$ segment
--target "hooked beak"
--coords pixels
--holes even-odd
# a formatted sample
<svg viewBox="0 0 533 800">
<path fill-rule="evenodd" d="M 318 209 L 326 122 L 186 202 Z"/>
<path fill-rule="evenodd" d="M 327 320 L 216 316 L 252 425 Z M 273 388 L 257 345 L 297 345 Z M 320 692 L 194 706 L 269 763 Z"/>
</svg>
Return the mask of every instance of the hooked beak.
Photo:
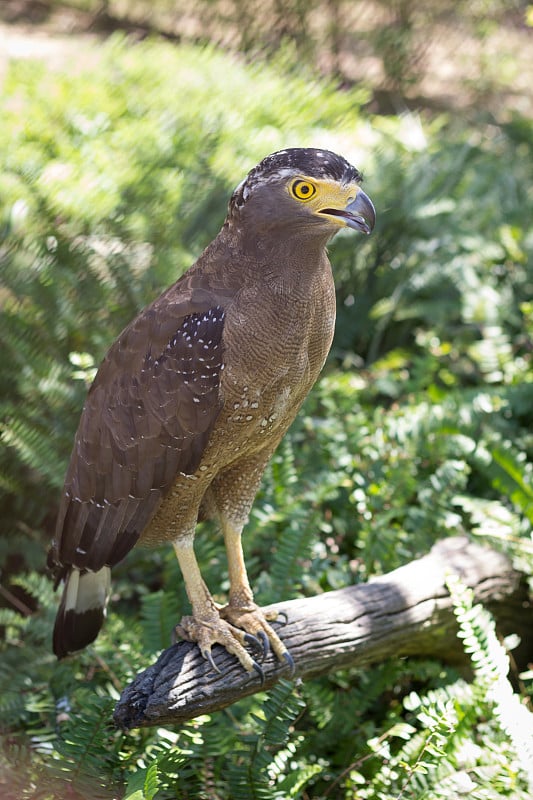
<svg viewBox="0 0 533 800">
<path fill-rule="evenodd" d="M 374 227 L 375 223 L 375 210 L 372 201 L 360 188 L 355 199 L 343 209 L 336 209 L 330 208 L 322 209 L 320 213 L 336 217 L 344 221 L 345 225 L 353 229 L 358 230 L 366 234 L 370 234 Z"/>
</svg>

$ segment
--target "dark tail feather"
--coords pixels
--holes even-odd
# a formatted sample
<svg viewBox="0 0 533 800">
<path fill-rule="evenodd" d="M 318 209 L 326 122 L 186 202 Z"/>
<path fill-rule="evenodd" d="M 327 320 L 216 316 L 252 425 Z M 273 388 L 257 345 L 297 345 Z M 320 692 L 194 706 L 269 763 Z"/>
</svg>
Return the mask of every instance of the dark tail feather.
<svg viewBox="0 0 533 800">
<path fill-rule="evenodd" d="M 92 642 L 97 637 L 105 617 L 110 588 L 110 567 L 104 567 L 96 572 L 82 572 L 75 568 L 71 568 L 66 577 L 63 594 L 56 618 L 53 636 L 53 651 L 58 658 L 62 658 L 69 654 L 82 649 Z"/>
</svg>

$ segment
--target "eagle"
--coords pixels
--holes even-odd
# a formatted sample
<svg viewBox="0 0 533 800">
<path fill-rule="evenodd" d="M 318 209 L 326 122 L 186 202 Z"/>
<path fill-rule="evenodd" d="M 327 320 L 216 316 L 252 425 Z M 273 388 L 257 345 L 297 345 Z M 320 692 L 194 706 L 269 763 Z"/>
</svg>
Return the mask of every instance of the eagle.
<svg viewBox="0 0 533 800">
<path fill-rule="evenodd" d="M 326 249 L 334 234 L 346 227 L 369 235 L 375 224 L 374 205 L 361 188 L 362 174 L 341 156 L 322 148 L 289 148 L 272 153 L 255 166 L 232 193 L 224 226 L 190 269 L 134 318 L 108 350 L 89 390 L 74 441 L 48 561 L 57 581 L 65 583 L 53 633 L 53 650 L 59 659 L 83 648 L 96 638 L 104 620 L 110 591 L 111 569 L 137 544 L 156 546 L 170 542 L 178 560 L 192 611 L 175 626 L 178 636 L 197 643 L 204 656 L 216 670 L 211 648 L 218 643 L 236 657 L 246 671 L 264 674 L 259 659 L 270 651 L 294 672 L 294 661 L 271 624 L 276 615 L 266 613 L 255 603 L 243 554 L 242 533 L 266 466 L 318 377 L 330 349 L 335 325 L 335 287 Z M 228 602 L 220 609 L 203 580 L 193 547 L 198 522 L 215 518 L 223 534 L 229 575 Z"/>
</svg>

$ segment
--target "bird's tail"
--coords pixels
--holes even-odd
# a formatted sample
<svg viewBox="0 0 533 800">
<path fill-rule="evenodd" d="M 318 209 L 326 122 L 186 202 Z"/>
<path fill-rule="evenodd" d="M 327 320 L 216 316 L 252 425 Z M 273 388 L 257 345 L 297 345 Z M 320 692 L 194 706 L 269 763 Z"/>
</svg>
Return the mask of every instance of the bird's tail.
<svg viewBox="0 0 533 800">
<path fill-rule="evenodd" d="M 73 567 L 67 573 L 61 601 L 56 618 L 53 636 L 53 649 L 56 656 L 60 658 L 84 648 L 96 638 L 104 621 L 110 590 L 110 578 L 111 572 L 109 567 L 105 566 L 96 572 L 81 571 Z"/>
</svg>

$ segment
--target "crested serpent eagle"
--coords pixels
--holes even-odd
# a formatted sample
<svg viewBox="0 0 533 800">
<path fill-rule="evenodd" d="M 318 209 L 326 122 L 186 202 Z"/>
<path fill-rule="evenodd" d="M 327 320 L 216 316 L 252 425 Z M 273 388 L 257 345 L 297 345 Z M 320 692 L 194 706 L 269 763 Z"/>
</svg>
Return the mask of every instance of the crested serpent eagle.
<svg viewBox="0 0 533 800">
<path fill-rule="evenodd" d="M 256 658 L 270 650 L 293 670 L 293 660 L 269 622 L 276 616 L 264 614 L 254 602 L 240 538 L 266 465 L 321 371 L 331 345 L 335 318 L 335 288 L 325 246 L 344 226 L 369 234 L 376 218 L 372 202 L 360 188 L 361 174 L 342 157 L 323 149 L 295 148 L 278 151 L 264 158 L 234 191 L 222 229 L 193 265 L 179 280 L 138 314 L 110 347 L 87 395 L 67 471 L 49 563 L 64 587 L 53 634 L 54 653 L 61 658 L 92 643 L 102 625 L 110 589 L 110 571 L 137 542 L 147 545 L 173 544 L 193 612 L 181 619 L 176 629 L 181 637 L 196 642 L 213 667 L 212 644 L 219 643 L 237 658 L 247 671 L 263 672 Z M 230 587 L 227 606 L 218 608 L 203 580 L 193 548 L 197 522 L 214 517 L 222 530 L 227 554 Z"/>
</svg>

